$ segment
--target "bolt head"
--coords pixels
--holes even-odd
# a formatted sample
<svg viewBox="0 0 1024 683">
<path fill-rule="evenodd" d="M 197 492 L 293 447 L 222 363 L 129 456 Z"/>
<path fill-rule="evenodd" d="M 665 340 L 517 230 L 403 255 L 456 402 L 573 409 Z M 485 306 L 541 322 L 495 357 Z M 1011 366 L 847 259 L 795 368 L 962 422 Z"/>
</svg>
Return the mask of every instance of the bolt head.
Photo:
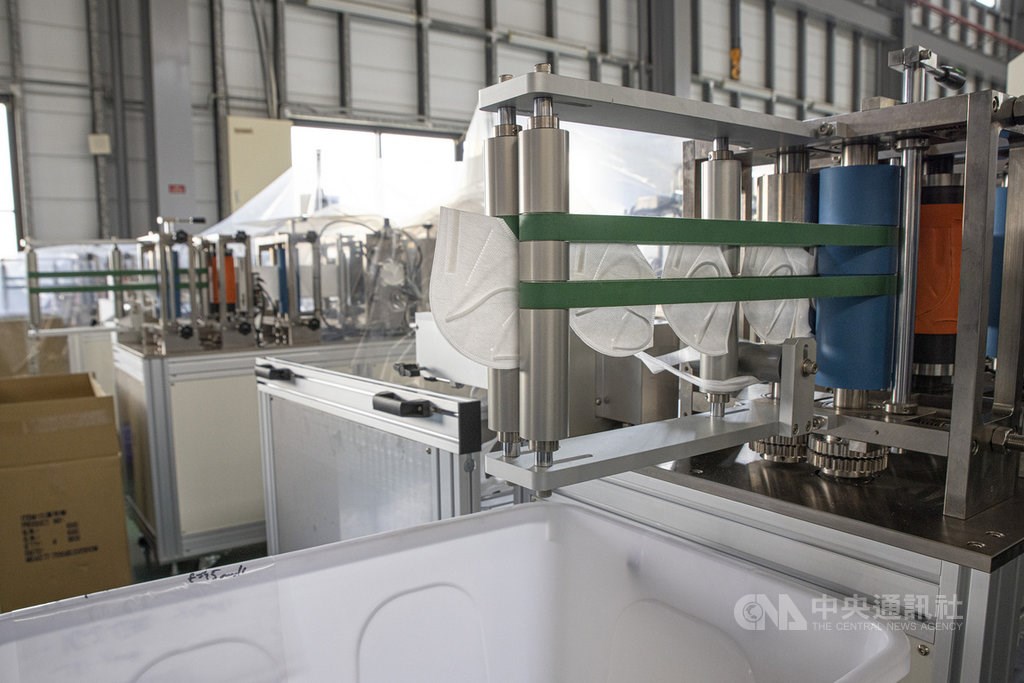
<svg viewBox="0 0 1024 683">
<path fill-rule="evenodd" d="M 919 644 L 917 648 L 918 653 L 923 656 L 928 656 L 930 653 L 930 649 L 928 645 L 923 644 Z"/>
</svg>

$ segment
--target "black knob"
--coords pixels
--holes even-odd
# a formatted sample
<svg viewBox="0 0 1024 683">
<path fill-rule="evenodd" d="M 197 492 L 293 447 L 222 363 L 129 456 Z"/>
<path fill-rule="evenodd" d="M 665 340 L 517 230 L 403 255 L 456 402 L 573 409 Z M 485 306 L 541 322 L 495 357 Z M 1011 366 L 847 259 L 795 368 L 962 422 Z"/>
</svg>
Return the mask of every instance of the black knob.
<svg viewBox="0 0 1024 683">
<path fill-rule="evenodd" d="M 194 333 L 193 328 L 189 325 L 183 325 L 179 331 L 179 335 L 184 339 L 190 339 Z"/>
<path fill-rule="evenodd" d="M 249 335 L 252 331 L 252 327 L 250 323 L 244 321 L 238 324 L 237 331 L 242 335 Z"/>
<path fill-rule="evenodd" d="M 306 324 L 310 330 L 315 331 L 319 329 L 321 325 L 320 321 L 316 318 L 311 318 Z"/>
<path fill-rule="evenodd" d="M 966 76 L 965 72 L 958 68 L 947 65 L 943 65 L 938 68 L 942 75 L 936 76 L 936 82 L 940 85 L 948 89 L 956 91 L 964 87 L 966 83 Z"/>
<path fill-rule="evenodd" d="M 420 367 L 415 363 L 407 363 L 397 362 L 392 365 L 394 369 L 401 377 L 420 377 Z"/>
</svg>

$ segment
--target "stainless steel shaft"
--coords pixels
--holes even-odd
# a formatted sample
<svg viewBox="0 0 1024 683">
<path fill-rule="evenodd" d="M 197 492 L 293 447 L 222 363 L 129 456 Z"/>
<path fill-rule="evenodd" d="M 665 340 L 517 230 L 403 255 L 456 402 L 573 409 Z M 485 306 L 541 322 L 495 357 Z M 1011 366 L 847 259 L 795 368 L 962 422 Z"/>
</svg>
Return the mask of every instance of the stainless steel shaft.
<svg viewBox="0 0 1024 683">
<path fill-rule="evenodd" d="M 901 197 L 899 269 L 893 379 L 890 401 L 886 407 L 891 413 L 912 414 L 916 408 L 911 399 L 918 263 L 920 223 L 920 205 L 924 150 L 929 141 L 924 138 L 897 140 L 897 147 L 901 152 Z M 919 66 L 903 70 L 903 103 L 907 104 L 925 100 L 925 70 Z"/>
<path fill-rule="evenodd" d="M 741 162 L 732 158 L 726 140 L 715 140 L 711 158 L 704 162 L 701 169 L 702 195 L 702 219 L 729 219 L 736 220 L 740 219 L 742 171 Z M 738 368 L 737 338 L 738 328 L 734 318 L 728 337 L 728 350 L 726 354 L 715 356 L 702 354 L 700 362 L 702 379 L 722 380 L 736 377 Z M 730 398 L 728 394 L 708 393 L 712 417 L 721 417 Z M 740 256 L 739 247 L 727 247 L 724 251 L 726 261 L 733 275 L 738 273 Z"/>
<path fill-rule="evenodd" d="M 485 166 L 486 180 L 485 187 L 486 213 L 492 216 L 513 216 L 519 214 L 519 158 L 518 127 L 515 123 L 514 107 L 502 107 L 499 113 L 499 123 L 494 132 L 494 137 L 488 138 L 485 150 Z M 489 369 L 488 374 L 488 424 L 490 429 L 496 432 L 504 454 L 507 458 L 519 456 L 520 436 L 519 413 L 519 369 Z"/>
<path fill-rule="evenodd" d="M 895 412 L 903 413 L 912 412 L 911 392 L 916 294 L 920 224 L 920 205 L 923 152 L 916 140 L 902 141 L 907 145 L 901 152 L 902 173 L 901 220 L 901 236 L 894 365 L 893 383 L 890 404 Z"/>
<path fill-rule="evenodd" d="M 568 435 L 568 366 L 569 322 L 567 310 L 524 310 L 520 311 L 519 339 L 520 343 L 520 432 L 536 453 L 537 466 L 550 466 L 559 441 Z M 521 213 L 566 213 L 569 207 L 568 166 L 568 133 L 559 129 L 549 101 L 535 103 L 535 115 L 531 121 L 532 127 L 520 134 Z M 529 241 L 520 243 L 520 281 L 566 281 L 569 275 L 569 246 L 563 241 Z"/>
</svg>

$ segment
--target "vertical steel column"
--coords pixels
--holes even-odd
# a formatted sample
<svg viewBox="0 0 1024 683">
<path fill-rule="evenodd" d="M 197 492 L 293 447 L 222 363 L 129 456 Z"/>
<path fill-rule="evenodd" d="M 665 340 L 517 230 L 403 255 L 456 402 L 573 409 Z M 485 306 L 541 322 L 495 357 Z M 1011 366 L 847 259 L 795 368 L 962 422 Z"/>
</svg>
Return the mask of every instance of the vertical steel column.
<svg viewBox="0 0 1024 683">
<path fill-rule="evenodd" d="M 915 138 L 896 141 L 896 147 L 901 153 L 901 234 L 899 265 L 896 329 L 895 330 L 893 384 L 890 400 L 886 405 L 887 412 L 899 414 L 910 414 L 916 411 L 916 406 L 911 399 L 916 294 L 920 224 L 921 179 L 923 164 L 923 149 L 928 143 L 927 139 Z"/>
<path fill-rule="evenodd" d="M 201 306 L 198 283 L 198 275 L 200 254 L 194 245 L 190 242 L 186 242 L 187 254 L 187 271 L 189 280 L 188 284 L 189 298 L 189 317 L 191 326 L 194 333 L 198 332 L 199 313 Z"/>
<path fill-rule="evenodd" d="M 124 314 L 124 292 L 118 288 L 112 289 L 112 296 L 115 324 Z M 112 249 L 109 260 L 109 269 L 113 271 L 120 271 L 123 267 L 123 254 L 115 243 Z M 114 287 L 116 287 L 122 284 L 122 278 L 118 275 L 114 275 L 109 278 L 108 282 Z"/>
<path fill-rule="evenodd" d="M 28 301 L 30 327 L 34 330 L 38 330 L 41 324 L 41 310 L 39 293 L 32 293 L 32 290 L 39 287 L 39 278 L 34 274 L 38 273 L 38 257 L 36 251 L 29 246 L 25 249 L 27 285 L 29 290 Z"/>
<path fill-rule="evenodd" d="M 536 464 L 540 467 L 550 466 L 559 441 L 568 435 L 568 366 L 569 320 L 567 310 L 520 310 L 519 328 L 520 352 L 520 432 L 536 453 Z M 568 132 L 559 129 L 550 97 L 536 97 L 529 130 L 521 132 L 520 149 L 520 173 L 521 213 L 567 213 L 569 208 L 568 161 Z M 565 281 L 569 275 L 569 245 L 561 241 L 528 241 L 520 243 L 519 266 L 521 281 Z M 537 71 L 550 71 L 550 65 L 538 65 Z"/>
<path fill-rule="evenodd" d="M 983 426 L 984 360 L 990 286 L 997 151 L 1000 128 L 993 120 L 994 99 L 990 92 L 968 94 L 965 170 L 965 187 L 960 291 L 959 300 L 964 303 L 958 313 L 956 356 L 944 506 L 944 514 L 959 519 L 966 519 L 1009 497 L 1016 483 L 1017 456 L 989 450 L 978 441 L 978 429 Z"/>
<path fill-rule="evenodd" d="M 911 397 L 915 312 L 920 224 L 920 204 L 924 149 L 928 144 L 927 138 L 907 138 L 896 141 L 896 148 L 901 152 L 901 198 L 899 270 L 896 326 L 895 330 L 893 380 L 890 401 L 884 406 L 887 412 L 898 414 L 911 414 L 917 411 Z M 904 104 L 923 101 L 925 97 L 926 73 L 919 60 L 927 57 L 921 49 L 908 64 L 905 50 L 902 75 L 902 96 Z"/>
<path fill-rule="evenodd" d="M 228 278 L 227 269 L 227 247 L 225 239 L 218 239 L 215 243 L 215 260 L 217 276 L 216 283 L 209 282 L 208 287 L 216 286 L 218 295 L 218 309 L 217 316 L 221 329 L 226 329 L 228 318 L 227 304 L 228 300 L 227 283 Z"/>
<path fill-rule="evenodd" d="M 791 149 L 778 149 L 775 161 L 774 173 L 758 178 L 758 206 L 757 219 L 761 221 L 782 222 L 803 222 L 817 220 L 817 215 L 809 216 L 808 209 L 817 203 L 810 194 L 815 191 L 809 183 L 809 153 L 804 149 Z M 789 464 L 807 461 L 807 435 L 795 436 L 773 436 L 751 442 L 750 447 L 769 463 Z M 780 401 L 779 382 L 771 382 L 769 396 L 774 401 Z"/>
<path fill-rule="evenodd" d="M 499 107 L 499 119 L 492 138 L 488 138 L 485 153 L 485 168 L 486 176 L 485 189 L 486 213 L 491 216 L 517 216 L 519 212 L 519 152 L 518 135 L 521 129 L 516 123 L 515 106 Z M 505 457 L 518 457 L 520 449 L 519 400 L 519 371 L 515 369 L 504 370 L 490 369 L 488 373 L 488 427 L 497 434 Z M 500 81 L 508 80 L 512 75 L 502 75 Z"/>
<path fill-rule="evenodd" d="M 741 162 L 734 159 L 726 138 L 715 138 L 712 151 L 701 167 L 701 216 L 705 219 L 728 219 L 737 220 L 741 218 L 741 182 L 742 169 Z M 729 333 L 728 352 L 719 356 L 701 355 L 700 374 L 703 379 L 722 380 L 734 377 L 738 374 L 738 354 L 737 339 L 738 327 L 734 319 Z M 728 394 L 707 393 L 712 418 L 724 416 L 725 407 L 732 396 Z M 732 274 L 739 272 L 740 251 L 738 247 L 727 247 L 723 249 L 725 258 Z"/>
<path fill-rule="evenodd" d="M 244 306 L 242 300 L 238 301 L 236 310 L 239 311 L 239 319 L 247 322 L 255 319 L 252 264 L 253 262 L 252 243 L 247 235 L 240 239 L 245 248 L 245 255 L 241 262 L 242 278 L 243 282 L 241 291 L 244 296 Z M 339 249 L 339 263 L 343 262 Z"/>
</svg>

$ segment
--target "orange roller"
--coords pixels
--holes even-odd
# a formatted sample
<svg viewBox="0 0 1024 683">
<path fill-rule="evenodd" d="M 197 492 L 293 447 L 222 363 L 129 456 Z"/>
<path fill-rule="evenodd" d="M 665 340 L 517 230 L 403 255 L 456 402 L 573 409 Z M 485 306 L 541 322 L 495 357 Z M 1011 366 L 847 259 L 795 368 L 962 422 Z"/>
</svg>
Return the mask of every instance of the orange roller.
<svg viewBox="0 0 1024 683">
<path fill-rule="evenodd" d="M 957 331 L 957 321 L 961 257 L 963 204 L 922 204 L 920 208 L 920 230 L 915 325 L 915 334 L 940 335 L 955 335 Z"/>
<path fill-rule="evenodd" d="M 227 303 L 230 306 L 235 305 L 237 301 L 236 273 L 234 266 L 234 256 L 228 253 L 225 257 L 225 284 Z M 219 287 L 214 284 L 218 282 L 218 274 L 215 260 L 211 260 L 210 267 L 211 302 L 215 304 L 219 304 Z"/>
</svg>

